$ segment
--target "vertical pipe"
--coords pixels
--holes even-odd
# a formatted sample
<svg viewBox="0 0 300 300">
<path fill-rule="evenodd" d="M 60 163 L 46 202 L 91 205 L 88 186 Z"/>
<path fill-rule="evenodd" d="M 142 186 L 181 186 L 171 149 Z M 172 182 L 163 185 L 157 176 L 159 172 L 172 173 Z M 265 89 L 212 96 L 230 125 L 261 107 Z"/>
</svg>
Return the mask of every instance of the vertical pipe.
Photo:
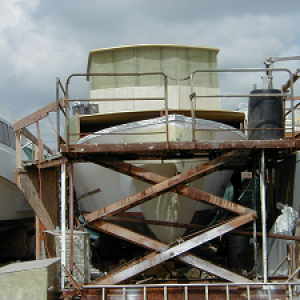
<svg viewBox="0 0 300 300">
<path fill-rule="evenodd" d="M 122 300 L 126 300 L 126 287 L 124 287 L 123 290 L 122 296 Z"/>
<path fill-rule="evenodd" d="M 164 286 L 164 300 L 168 300 L 168 295 L 167 286 Z"/>
<path fill-rule="evenodd" d="M 186 284 L 184 287 L 184 293 L 185 297 L 184 295 L 184 300 L 188 300 L 188 296 L 189 298 L 188 293 L 188 287 Z"/>
<path fill-rule="evenodd" d="M 230 292 L 229 287 L 230 286 L 226 285 L 226 300 L 230 300 Z"/>
<path fill-rule="evenodd" d="M 269 197 L 268 197 L 271 208 L 271 216 L 270 221 L 272 224 L 274 223 L 276 218 L 275 215 L 275 208 L 276 204 L 274 203 L 273 186 L 273 170 L 270 166 L 268 169 L 268 173 L 269 191 Z"/>
<path fill-rule="evenodd" d="M 41 258 L 41 243 L 40 226 L 40 220 L 36 215 L 35 218 L 36 234 L 36 260 L 40 260 Z"/>
<path fill-rule="evenodd" d="M 64 96 L 64 102 L 65 110 L 66 118 L 65 116 L 66 130 L 66 139 L 67 145 L 69 148 L 70 140 L 70 134 L 69 113 L 69 102 L 68 85 L 68 81 L 66 84 Z"/>
<path fill-rule="evenodd" d="M 205 285 L 205 300 L 209 300 L 209 296 L 208 285 Z"/>
<path fill-rule="evenodd" d="M 192 73 L 191 76 L 191 93 L 190 97 L 191 103 L 191 108 L 192 124 L 192 140 L 195 144 L 196 141 L 195 134 L 195 112 L 194 108 L 195 96 L 192 95 L 194 95 L 193 78 L 194 73 Z"/>
<path fill-rule="evenodd" d="M 69 162 L 69 219 L 70 239 L 70 271 L 71 275 L 73 273 L 74 259 L 74 238 L 73 233 L 74 235 L 74 202 L 73 183 L 73 162 Z"/>
<path fill-rule="evenodd" d="M 168 78 L 165 74 L 164 77 L 164 88 L 165 104 L 165 114 L 166 130 L 167 144 L 169 144 L 169 127 L 168 122 L 169 124 L 168 119 Z"/>
<path fill-rule="evenodd" d="M 61 170 L 61 287 L 62 291 L 64 289 L 65 269 L 64 270 L 66 263 L 66 161 L 65 157 L 62 157 Z"/>
<path fill-rule="evenodd" d="M 257 195 L 256 186 L 256 156 L 253 156 L 252 161 L 252 208 L 255 210 L 257 210 L 256 203 L 256 193 Z M 255 273 L 256 278 L 257 280 L 257 249 L 258 251 L 257 242 L 257 221 L 255 218 L 253 221 L 253 251 L 254 267 L 253 269 Z"/>
<path fill-rule="evenodd" d="M 295 119 L 294 102 L 294 94 L 293 83 L 292 83 L 290 87 L 291 95 L 291 105 L 292 121 L 292 138 L 294 141 L 295 137 Z M 293 80 L 293 76 L 295 75 L 292 74 L 291 82 L 294 82 Z"/>
<path fill-rule="evenodd" d="M 248 284 L 247 286 L 247 299 L 250 300 L 251 300 L 250 286 Z"/>
<path fill-rule="evenodd" d="M 265 181 L 265 156 L 264 149 L 261 150 L 260 171 L 260 182 L 261 214 L 262 235 L 262 249 L 263 253 L 262 258 L 263 273 L 264 283 L 267 283 L 268 279 L 268 275 L 267 272 L 268 268 L 267 261 L 267 230 L 266 217 L 267 219 L 266 210 L 266 199 L 265 188 L 266 190 Z"/>
<path fill-rule="evenodd" d="M 57 137 L 57 150 L 59 153 L 60 149 L 60 112 L 59 95 L 59 81 L 60 81 L 58 77 L 56 79 L 56 115 Z"/>
</svg>

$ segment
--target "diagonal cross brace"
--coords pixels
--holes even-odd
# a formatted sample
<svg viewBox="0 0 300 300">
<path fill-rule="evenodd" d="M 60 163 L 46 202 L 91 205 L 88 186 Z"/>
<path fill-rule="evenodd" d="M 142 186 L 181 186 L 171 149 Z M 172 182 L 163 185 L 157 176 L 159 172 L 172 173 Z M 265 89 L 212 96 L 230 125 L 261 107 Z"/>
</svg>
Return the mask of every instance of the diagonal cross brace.
<svg viewBox="0 0 300 300">
<path fill-rule="evenodd" d="M 168 247 L 167 244 L 161 242 L 145 236 L 110 222 L 96 220 L 88 225 L 95 229 L 115 236 L 122 239 L 136 244 L 142 247 L 159 252 Z M 193 254 L 187 252 L 176 257 L 177 260 L 183 263 L 185 263 L 194 267 L 205 271 L 209 273 L 233 282 L 246 283 L 252 282 L 246 278 L 219 266 L 198 257 Z M 106 275 L 110 277 L 105 277 L 106 284 L 114 284 L 114 281 L 109 282 L 109 278 L 113 278 L 113 273 Z M 97 279 L 91 283 L 93 284 L 97 284 L 101 283 L 101 279 Z"/>
<path fill-rule="evenodd" d="M 122 267 L 118 272 L 114 272 L 94 281 L 93 284 L 116 284 L 133 277 L 148 269 L 160 264 L 169 259 L 176 257 L 189 264 L 196 262 L 197 268 L 208 268 L 208 273 L 216 273 L 217 271 L 216 267 L 209 263 L 198 258 L 192 257 L 187 251 L 207 242 L 230 231 L 247 223 L 253 220 L 256 216 L 255 212 L 252 211 L 244 215 L 239 216 L 225 223 L 198 235 L 172 247 L 162 250 L 161 243 L 156 241 L 149 244 L 146 247 L 161 251 L 160 253 L 153 252 L 136 261 Z M 234 273 L 235 278 L 243 283 L 248 280 Z M 232 277 L 232 273 L 223 274 L 228 280 L 228 275 Z M 220 276 L 220 272 L 216 275 Z"/>
<path fill-rule="evenodd" d="M 210 204 L 221 207 L 238 214 L 246 213 L 249 209 L 206 192 L 201 191 L 195 188 L 189 187 L 183 184 L 204 176 L 214 172 L 230 161 L 234 160 L 238 154 L 238 150 L 235 150 L 207 163 L 201 165 L 193 169 L 170 178 L 165 177 L 127 163 L 120 161 L 112 161 L 93 158 L 89 158 L 90 161 L 126 174 L 138 179 L 143 180 L 149 183 L 153 183 L 156 184 L 144 190 L 99 210 L 89 213 L 84 214 L 85 221 L 88 223 L 104 216 L 113 215 L 143 203 L 169 190 L 173 190 L 185 196 L 198 201 L 204 201 Z"/>
</svg>

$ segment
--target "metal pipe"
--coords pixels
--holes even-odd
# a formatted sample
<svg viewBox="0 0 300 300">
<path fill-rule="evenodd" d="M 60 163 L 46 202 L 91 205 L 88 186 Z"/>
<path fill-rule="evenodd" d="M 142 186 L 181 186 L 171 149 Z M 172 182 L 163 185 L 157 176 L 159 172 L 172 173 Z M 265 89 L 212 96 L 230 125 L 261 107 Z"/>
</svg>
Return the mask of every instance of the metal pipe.
<svg viewBox="0 0 300 300">
<path fill-rule="evenodd" d="M 56 117 L 57 135 L 57 150 L 59 153 L 60 149 L 60 111 L 59 94 L 59 86 L 60 81 L 58 77 L 56 79 Z"/>
<path fill-rule="evenodd" d="M 164 76 L 164 91 L 165 95 L 164 93 L 165 99 L 165 114 L 166 130 L 167 143 L 169 146 L 169 127 L 168 123 L 169 125 L 168 116 L 168 77 L 166 76 Z"/>
<path fill-rule="evenodd" d="M 253 156 L 252 165 L 252 207 L 256 212 L 257 207 L 256 206 L 256 156 Z M 257 222 L 255 218 L 253 221 L 253 249 L 254 253 L 253 254 L 254 264 L 254 268 L 255 276 L 257 276 L 257 249 L 258 251 L 257 242 Z"/>
<path fill-rule="evenodd" d="M 294 99 L 294 88 L 292 83 L 290 87 L 291 101 L 291 105 L 292 121 L 292 138 L 294 141 L 295 137 L 295 116 Z"/>
<path fill-rule="evenodd" d="M 62 157 L 61 170 L 61 288 L 63 291 L 65 284 L 65 275 L 66 255 L 66 161 L 65 157 Z"/>
<path fill-rule="evenodd" d="M 73 237 L 74 231 L 74 202 L 73 183 L 73 162 L 69 162 L 69 219 L 70 239 L 70 273 L 73 274 L 74 258 L 74 235 Z"/>
<path fill-rule="evenodd" d="M 193 80 L 193 72 L 190 77 L 191 77 L 191 92 L 190 96 L 191 104 L 191 109 L 192 125 L 192 140 L 195 144 L 196 139 L 195 136 L 195 123 L 196 125 L 195 116 L 194 106 L 196 95 L 194 91 Z"/>
<path fill-rule="evenodd" d="M 289 235 L 275 234 L 269 233 L 268 232 L 267 237 L 277 239 L 287 240 L 292 241 L 300 241 L 300 237 L 298 236 L 287 236 Z M 233 230 L 232 232 L 233 234 L 246 235 L 251 236 L 252 234 L 252 232 L 237 230 Z M 256 232 L 257 237 L 258 236 L 262 236 L 262 233 L 260 232 Z"/>
<path fill-rule="evenodd" d="M 266 221 L 267 217 L 266 208 L 266 196 L 265 192 L 266 188 L 265 183 L 265 156 L 264 149 L 261 150 L 260 169 L 260 187 L 261 209 L 261 215 L 262 237 L 262 257 L 263 275 L 264 283 L 268 283 L 268 276 L 267 269 L 268 271 L 267 252 L 267 226 Z"/>
</svg>

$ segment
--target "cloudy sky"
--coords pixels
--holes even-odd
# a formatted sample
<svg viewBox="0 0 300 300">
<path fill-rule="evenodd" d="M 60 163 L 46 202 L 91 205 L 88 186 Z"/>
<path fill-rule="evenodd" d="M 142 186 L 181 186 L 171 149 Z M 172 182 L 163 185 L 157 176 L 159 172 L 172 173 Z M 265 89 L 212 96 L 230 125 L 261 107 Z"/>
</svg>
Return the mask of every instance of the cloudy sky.
<svg viewBox="0 0 300 300">
<path fill-rule="evenodd" d="M 0 90 L 1 100 L 13 113 L 13 119 L 21 118 L 55 100 L 55 83 L 58 76 L 64 82 L 69 74 L 76 72 L 85 72 L 88 54 L 91 49 L 131 44 L 141 44 L 158 43 L 198 45 L 215 47 L 221 49 L 218 57 L 219 67 L 264 67 L 263 63 L 265 59 L 271 57 L 300 55 L 300 1 L 295 0 L 176 0 L 48 0 L 0 0 L 0 65 L 1 71 Z M 254 82 L 236 76 L 223 85 L 224 89 L 234 85 L 247 92 Z M 86 83 L 80 83 L 74 87 L 75 97 L 86 91 Z M 293 72 L 298 68 L 300 61 L 287 64 Z M 236 109 L 236 103 L 226 103 L 225 108 Z M 274 65 L 279 68 L 282 63 Z"/>
</svg>

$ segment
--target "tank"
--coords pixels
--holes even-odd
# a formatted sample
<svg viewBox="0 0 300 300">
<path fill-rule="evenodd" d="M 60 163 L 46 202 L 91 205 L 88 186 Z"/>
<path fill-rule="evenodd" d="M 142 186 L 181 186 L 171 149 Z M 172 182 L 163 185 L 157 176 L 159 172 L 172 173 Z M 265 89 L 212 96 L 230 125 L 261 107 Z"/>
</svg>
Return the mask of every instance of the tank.
<svg viewBox="0 0 300 300">
<path fill-rule="evenodd" d="M 217 67 L 217 55 L 219 50 L 215 48 L 197 46 L 175 45 L 134 45 L 100 49 L 92 50 L 89 55 L 87 71 L 93 73 L 114 73 L 163 72 L 169 76 L 168 85 L 168 109 L 186 109 L 190 110 L 191 105 L 189 96 L 191 92 L 191 82 L 188 80 L 180 80 L 190 75 L 195 69 L 211 69 Z M 88 77 L 90 84 L 90 103 L 93 103 L 93 99 L 102 98 L 119 98 L 160 97 L 164 94 L 164 82 L 162 75 L 149 75 L 147 76 L 108 76 L 104 77 L 92 76 Z M 198 95 L 208 95 L 199 101 L 197 109 L 219 110 L 221 107 L 220 99 L 215 97 L 211 98 L 209 95 L 219 94 L 218 74 L 215 72 L 208 72 L 195 75 L 193 81 L 194 91 Z M 135 100 L 119 101 L 110 101 L 95 102 L 99 106 L 99 110 L 102 114 L 118 112 L 160 110 L 165 109 L 163 101 L 139 101 Z"/>
<path fill-rule="evenodd" d="M 247 250 L 249 247 L 249 239 L 247 236 L 235 235 L 230 235 L 228 238 L 228 250 L 227 248 L 228 254 L 228 266 L 231 268 L 245 268 L 245 267 L 248 263 L 246 255 Z"/>
<path fill-rule="evenodd" d="M 265 140 L 284 139 L 284 127 L 283 104 L 283 97 L 275 95 L 277 94 L 281 94 L 281 91 L 276 89 L 258 89 L 251 91 L 250 95 L 259 94 L 274 94 L 274 96 L 253 96 L 249 98 L 248 111 L 248 128 L 253 130 L 248 130 L 248 138 L 251 140 Z"/>
<path fill-rule="evenodd" d="M 167 142 L 165 131 L 168 123 L 168 141 L 173 142 L 188 142 L 192 140 L 192 118 L 188 116 L 191 109 L 191 80 L 181 80 L 197 69 L 213 69 L 217 67 L 217 59 L 218 49 L 205 47 L 178 45 L 133 45 L 92 50 L 89 55 L 87 70 L 91 73 L 111 74 L 108 76 L 87 76 L 90 83 L 89 104 L 98 105 L 98 112 L 84 117 L 87 121 L 87 130 L 83 132 L 83 127 L 76 117 L 71 122 L 70 127 L 74 137 L 78 136 L 78 129 L 82 138 L 75 142 L 79 144 L 136 144 L 162 142 Z M 74 165 L 74 184 L 81 213 L 89 213 L 103 208 L 142 191 L 150 186 L 149 184 L 90 162 L 81 162 Z M 246 137 L 233 127 L 217 122 L 222 113 L 219 97 L 210 97 L 219 94 L 218 76 L 217 72 L 207 72 L 202 74 L 197 74 L 193 79 L 193 92 L 202 96 L 200 101 L 196 101 L 194 108 L 196 112 L 213 112 L 216 117 L 215 121 L 195 118 L 196 140 L 245 140 Z M 173 192 L 168 191 L 144 203 L 119 213 L 120 216 L 175 223 L 190 223 L 195 215 L 199 212 L 215 210 L 212 206 L 191 199 Z M 208 161 L 207 157 L 184 159 L 179 157 L 175 159 L 129 161 L 133 165 L 169 178 L 192 169 Z M 191 182 L 190 186 L 222 197 L 233 170 L 222 170 Z M 145 234 L 150 231 L 151 235 L 166 243 L 173 241 L 185 234 L 185 228 L 156 225 L 149 224 L 145 229 L 130 223 L 132 230 Z M 161 101 L 165 94 L 165 84 L 161 72 L 167 75 L 167 103 Z M 168 117 L 160 114 L 167 104 L 169 110 Z M 137 76 L 139 72 L 148 73 L 144 76 Z M 153 76 L 148 72 L 159 72 Z M 126 75 L 118 77 L 115 73 Z M 224 131 L 219 129 L 229 129 Z"/>
</svg>

